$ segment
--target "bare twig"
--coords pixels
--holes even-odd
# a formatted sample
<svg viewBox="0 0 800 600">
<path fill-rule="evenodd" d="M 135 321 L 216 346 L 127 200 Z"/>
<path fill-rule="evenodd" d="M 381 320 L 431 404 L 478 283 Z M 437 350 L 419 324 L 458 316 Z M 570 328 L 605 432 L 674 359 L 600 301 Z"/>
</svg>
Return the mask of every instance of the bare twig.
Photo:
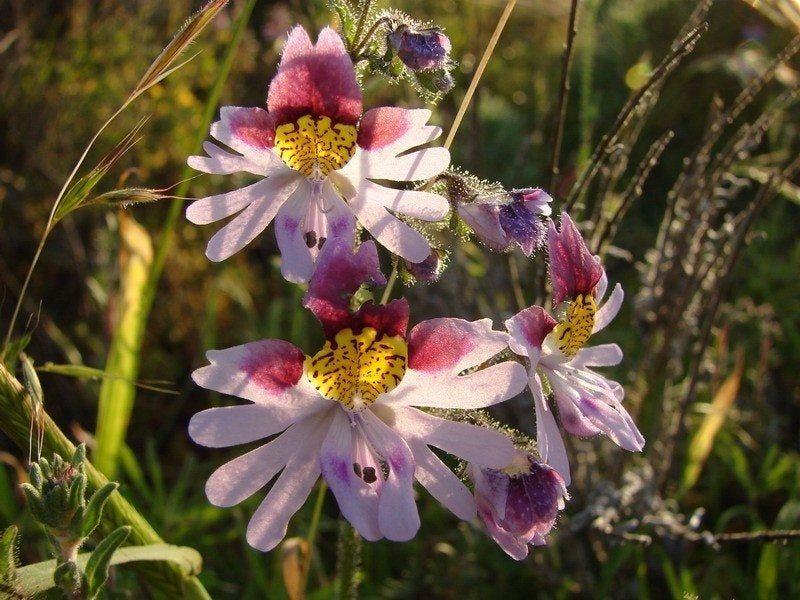
<svg viewBox="0 0 800 600">
<path fill-rule="evenodd" d="M 562 61 L 562 67 L 557 112 L 557 118 L 550 169 L 551 176 L 549 190 L 553 194 L 559 173 L 559 164 L 562 141 L 566 115 L 567 103 L 570 88 L 569 81 L 569 75 L 573 54 L 574 40 L 577 33 L 576 19 L 579 0 L 572 0 L 569 17 L 567 33 Z"/>
</svg>

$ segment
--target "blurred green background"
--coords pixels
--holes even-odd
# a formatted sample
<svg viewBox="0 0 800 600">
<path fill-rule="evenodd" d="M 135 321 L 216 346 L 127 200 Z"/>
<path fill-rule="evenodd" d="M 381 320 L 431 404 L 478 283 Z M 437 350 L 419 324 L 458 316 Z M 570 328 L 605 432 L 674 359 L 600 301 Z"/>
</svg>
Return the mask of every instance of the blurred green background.
<svg viewBox="0 0 800 600">
<path fill-rule="evenodd" d="M 288 338 L 309 352 L 317 349 L 322 335 L 312 317 L 298 305 L 302 291 L 282 280 L 271 229 L 243 252 L 219 265 L 206 261 L 202 250 L 215 227 L 199 228 L 181 220 L 146 332 L 139 378 L 171 382 L 177 395 L 138 389 L 127 439 L 131 451 L 119 474 L 122 490 L 168 542 L 196 547 L 205 559 L 201 578 L 214 598 L 285 598 L 279 551 L 264 555 L 246 546 L 244 526 L 263 494 L 229 510 L 210 507 L 203 495 L 204 480 L 224 460 L 242 452 L 203 449 L 190 442 L 185 427 L 194 411 L 232 402 L 193 386 L 188 374 L 203 362 L 203 351 L 266 337 Z M 665 536 L 646 546 L 607 535 L 585 523 L 608 488 L 630 490 L 649 457 L 628 457 L 604 439 L 575 444 L 573 498 L 546 548 L 534 548 L 526 561 L 515 564 L 475 526 L 459 522 L 420 489 L 422 529 L 413 542 L 365 544 L 361 591 L 364 598 L 693 597 L 790 597 L 800 595 L 800 542 L 709 545 Z M 198 2 L 147 0 L 7 0 L 0 15 L 0 314 L 5 325 L 55 196 L 88 140 L 133 88 L 143 72 Z M 679 467 L 721 381 L 734 372 L 734 354 L 742 352 L 744 368 L 736 402 L 716 435 L 697 482 L 683 494 L 671 474 L 660 507 L 688 516 L 703 508 L 701 529 L 717 532 L 800 528 L 800 277 L 800 195 L 776 196 L 760 219 L 750 247 L 735 271 L 731 295 L 716 329 L 708 369 L 678 453 Z M 670 186 L 700 137 L 713 97 L 731 101 L 798 31 L 796 23 L 772 21 L 741 0 L 718 0 L 709 15 L 710 31 L 666 85 L 632 155 L 642 158 L 649 142 L 669 128 L 677 134 L 623 223 L 607 262 L 610 280 L 623 282 L 630 302 L 603 339 L 619 341 L 627 357 L 614 374 L 621 382 L 635 382 L 644 327 L 630 308 L 641 284 L 637 268 L 655 238 Z M 519 0 L 453 145 L 454 163 L 509 187 L 546 186 L 569 1 Z M 28 351 L 36 360 L 104 367 L 119 305 L 119 212 L 101 208 L 76 211 L 53 233 L 28 293 L 22 320 L 33 333 Z M 561 185 L 552 194 L 560 199 L 624 103 L 662 56 L 694 7 L 689 0 L 587 0 L 582 3 L 563 148 Z M 243 3 L 233 1 L 193 46 L 200 54 L 120 117 L 101 137 L 86 163 L 92 166 L 146 114 L 141 139 L 104 181 L 105 190 L 124 184 L 164 189 L 178 182 L 202 119 L 203 108 Z M 404 289 L 412 303 L 412 322 L 433 316 L 492 317 L 498 322 L 516 312 L 505 259 L 469 242 L 460 245 L 440 283 Z M 315 31 L 333 20 L 323 1 L 257 2 L 222 95 L 222 104 L 262 106 L 286 30 L 296 21 Z M 457 88 L 436 108 L 434 120 L 447 130 L 505 2 L 498 0 L 401 1 L 392 6 L 445 27 L 453 42 Z M 42 374 L 48 412 L 62 428 L 81 440 L 94 431 L 100 383 Z M 14 488 L 24 456 L 1 440 L 0 526 L 22 521 L 22 563 L 46 559 L 43 542 Z M 337 507 L 327 496 L 310 581 L 311 597 L 329 598 L 335 571 Z M 797 156 L 797 105 L 767 134 L 763 155 Z M 422 104 L 408 87 L 373 79 L 366 86 L 365 106 Z M 800 85 L 796 59 L 784 67 L 748 112 L 756 115 L 783 90 Z M 155 238 L 167 212 L 166 202 L 126 210 Z M 244 178 L 203 176 L 190 182 L 191 197 L 237 188 Z M 534 431 L 529 399 L 522 397 L 501 413 L 524 431 Z M 290 524 L 289 536 L 305 536 L 311 512 L 310 501 Z M 523 289 L 530 303 L 535 289 L 535 269 L 520 261 Z M 658 410 L 643 410 L 640 426 L 646 435 L 658 426 Z M 660 407 L 662 390 L 654 385 L 641 404 Z M 128 575 L 121 571 L 118 597 L 144 597 L 125 590 Z"/>
</svg>

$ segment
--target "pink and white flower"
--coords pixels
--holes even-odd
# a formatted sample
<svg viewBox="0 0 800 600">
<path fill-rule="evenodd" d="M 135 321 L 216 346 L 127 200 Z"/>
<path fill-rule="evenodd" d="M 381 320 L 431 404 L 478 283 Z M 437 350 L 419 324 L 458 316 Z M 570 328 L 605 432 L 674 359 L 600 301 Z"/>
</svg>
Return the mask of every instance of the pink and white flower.
<svg viewBox="0 0 800 600">
<path fill-rule="evenodd" d="M 559 511 L 563 509 L 568 496 L 564 481 L 557 471 L 536 459 L 533 455 L 519 451 L 513 462 L 504 469 L 479 468 L 472 464 L 468 465 L 468 473 L 473 482 L 478 512 L 490 535 L 507 554 L 516 560 L 522 560 L 527 556 L 529 545 L 546 545 L 546 536 L 554 527 Z"/>
<path fill-rule="evenodd" d="M 218 468 L 207 481 L 206 494 L 215 506 L 237 505 L 277 477 L 249 524 L 246 537 L 252 546 L 265 551 L 275 547 L 285 535 L 290 517 L 301 507 L 321 473 L 333 492 L 342 512 L 365 539 L 409 540 L 421 525 L 411 487 L 415 478 L 440 502 L 463 520 L 476 516 L 475 500 L 459 479 L 428 447 L 434 446 L 484 468 L 505 468 L 516 452 L 510 439 L 496 431 L 436 416 L 419 409 L 475 409 L 499 403 L 521 392 L 527 380 L 523 366 L 509 360 L 460 376 L 460 372 L 485 362 L 508 346 L 509 335 L 493 330 L 489 319 L 472 322 L 444 317 L 422 322 L 407 334 L 408 306 L 404 299 L 384 305 L 365 304 L 355 313 L 349 307 L 352 295 L 362 283 L 383 284 L 374 243 L 363 243 L 354 255 L 348 242 L 331 240 L 323 248 L 303 304 L 321 320 L 327 341 L 319 352 L 310 357 L 288 342 L 269 339 L 207 353 L 210 364 L 195 371 L 192 378 L 201 386 L 248 400 L 250 404 L 205 410 L 192 417 L 188 432 L 197 443 L 212 447 L 227 447 L 275 436 L 268 443 Z"/>
<path fill-rule="evenodd" d="M 319 250 L 326 239 L 342 239 L 353 245 L 357 221 L 390 251 L 412 262 L 423 262 L 432 251 L 425 237 L 394 215 L 398 214 L 426 221 L 441 221 L 449 211 L 447 200 L 429 192 L 395 189 L 373 182 L 377 180 L 408 182 L 428 179 L 448 168 L 450 152 L 438 146 L 412 150 L 440 137 L 441 128 L 426 125 L 432 112 L 391 107 L 372 108 L 362 115 L 362 94 L 352 62 L 339 35 L 329 27 L 322 30 L 315 46 L 303 28 L 297 25 L 289 34 L 278 70 L 268 89 L 267 109 L 223 106 L 210 134 L 234 152 L 207 141 L 204 145 L 207 156 L 190 156 L 188 165 L 209 174 L 251 173 L 261 178 L 255 184 L 233 191 L 197 200 L 187 208 L 186 217 L 195 224 L 206 224 L 237 215 L 211 238 L 205 251 L 209 259 L 220 262 L 245 247 L 274 220 L 277 242 L 283 257 L 282 272 L 289 281 L 304 282 L 310 279 Z"/>
<path fill-rule="evenodd" d="M 512 339 L 509 347 L 517 354 L 528 358 L 529 385 L 534 399 L 537 425 L 537 446 L 542 459 L 557 470 L 569 485 L 570 475 L 567 453 L 552 410 L 546 399 L 543 383 L 545 377 L 553 394 L 562 425 L 567 432 L 584 437 L 604 434 L 621 447 L 631 451 L 642 451 L 645 441 L 623 404 L 624 390 L 620 384 L 594 371 L 594 367 L 615 366 L 622 360 L 623 354 L 618 344 L 606 344 L 590 347 L 585 346 L 589 337 L 603 329 L 614 319 L 622 305 L 624 295 L 621 286 L 617 284 L 608 299 L 598 307 L 605 296 L 608 284 L 606 275 L 598 259 L 592 256 L 571 219 L 565 212 L 562 216 L 560 232 L 551 224 L 548 240 L 551 277 L 554 289 L 554 300 L 563 316 L 558 321 L 539 306 L 531 306 L 505 322 Z"/>
</svg>

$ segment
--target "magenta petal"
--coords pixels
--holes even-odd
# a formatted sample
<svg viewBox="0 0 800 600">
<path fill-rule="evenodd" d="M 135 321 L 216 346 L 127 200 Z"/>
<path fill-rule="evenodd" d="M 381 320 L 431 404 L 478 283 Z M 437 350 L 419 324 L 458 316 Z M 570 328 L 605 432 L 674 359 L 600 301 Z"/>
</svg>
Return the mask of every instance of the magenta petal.
<svg viewBox="0 0 800 600">
<path fill-rule="evenodd" d="M 375 242 L 367 241 L 354 251 L 351 244 L 339 239 L 332 239 L 325 243 L 318 257 L 316 270 L 310 280 L 308 290 L 303 298 L 302 305 L 312 311 L 322 324 L 327 336 L 333 336 L 351 319 L 350 302 L 353 295 L 362 284 L 375 285 L 385 285 L 386 280 L 381 272 Z"/>
<path fill-rule="evenodd" d="M 362 94 L 352 62 L 339 35 L 333 30 L 326 27 L 321 31 L 316 45 L 312 46 L 307 33 L 301 26 L 296 26 L 289 34 L 278 70 L 270 85 L 268 95 L 268 111 L 277 124 L 293 122 L 303 115 L 310 114 L 315 117 L 327 116 L 337 123 L 356 125 L 362 111 Z"/>
<path fill-rule="evenodd" d="M 530 353 L 529 349 L 541 349 L 544 339 L 555 327 L 557 323 L 555 319 L 546 312 L 542 307 L 534 305 L 521 311 L 504 323 L 512 338 L 510 345 L 511 350 L 520 355 L 527 357 Z M 539 357 L 530 357 L 532 360 Z"/>
<path fill-rule="evenodd" d="M 561 230 L 557 231 L 555 226 L 551 221 L 548 237 L 548 248 L 550 267 L 550 274 L 553 287 L 553 300 L 555 306 L 565 300 L 574 298 L 579 295 L 586 295 L 594 292 L 596 286 L 602 277 L 603 271 L 601 264 L 592 254 L 568 214 L 564 212 L 561 216 Z"/>
<path fill-rule="evenodd" d="M 492 330 L 492 320 L 486 319 L 470 322 L 462 319 L 448 318 L 438 318 L 424 321 L 415 326 L 409 335 L 409 356 L 408 365 L 409 369 L 431 373 L 447 371 L 457 374 L 467 368 L 477 366 L 502 351 L 508 343 L 510 337 L 506 333 Z"/>
</svg>

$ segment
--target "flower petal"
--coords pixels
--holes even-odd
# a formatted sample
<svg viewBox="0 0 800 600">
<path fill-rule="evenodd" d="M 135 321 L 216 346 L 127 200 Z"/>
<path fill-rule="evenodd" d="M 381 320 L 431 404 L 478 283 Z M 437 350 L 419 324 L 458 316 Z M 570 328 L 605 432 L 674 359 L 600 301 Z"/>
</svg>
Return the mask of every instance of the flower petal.
<svg viewBox="0 0 800 600">
<path fill-rule="evenodd" d="M 190 156 L 187 160 L 187 164 L 194 169 L 205 173 L 226 175 L 241 172 L 246 172 L 262 176 L 266 176 L 274 172 L 278 166 L 279 158 L 273 154 L 263 155 L 269 159 L 269 163 L 265 165 L 264 161 L 231 153 L 210 142 L 203 142 L 203 148 L 208 156 Z"/>
<path fill-rule="evenodd" d="M 296 26 L 289 34 L 278 70 L 270 85 L 268 95 L 268 109 L 277 124 L 294 122 L 302 115 L 327 116 L 337 123 L 353 125 L 357 123 L 362 111 L 362 93 L 357 81 L 354 66 L 339 35 L 328 26 L 320 32 L 316 46 L 312 45 L 307 33 L 301 26 Z"/>
<path fill-rule="evenodd" d="M 430 222 L 440 221 L 446 217 L 450 209 L 447 199 L 437 194 L 427 192 L 410 190 L 400 190 L 386 187 L 364 179 L 357 193 L 360 196 L 369 196 L 370 201 L 376 201 L 393 212 Z"/>
<path fill-rule="evenodd" d="M 197 443 L 206 447 L 219 448 L 232 446 L 247 443 L 268 437 L 283 430 L 296 420 L 283 412 L 279 412 L 270 407 L 259 404 L 249 404 L 207 409 L 195 414 L 189 422 L 189 435 Z"/>
<path fill-rule="evenodd" d="M 624 298 L 624 293 L 621 285 L 617 283 L 608 299 L 598 310 L 595 317 L 592 333 L 596 333 L 606 327 L 617 315 L 622 305 Z"/>
<path fill-rule="evenodd" d="M 322 422 L 318 415 L 301 421 L 291 426 L 283 433 L 268 443 L 228 462 L 220 467 L 209 477 L 205 487 L 206 495 L 212 504 L 223 507 L 233 506 L 245 500 L 267 484 L 308 441 Z M 335 410 L 334 406 L 328 410 Z"/>
<path fill-rule="evenodd" d="M 381 456 L 388 466 L 388 476 L 380 493 L 378 512 L 379 527 L 384 536 L 393 541 L 408 541 L 415 536 L 420 526 L 420 520 L 413 492 L 413 483 L 415 464 L 411 451 L 400 435 L 369 410 L 362 412 L 364 421 L 363 430 L 372 446 Z"/>
<path fill-rule="evenodd" d="M 479 365 L 505 349 L 510 339 L 508 333 L 492 330 L 492 320 L 487 318 L 471 322 L 455 318 L 437 318 L 421 322 L 413 328 L 408 337 L 409 355 L 408 365 L 409 369 L 431 373 L 442 372 L 457 374 L 465 369 Z"/>
<path fill-rule="evenodd" d="M 313 258 L 304 238 L 305 233 L 304 224 L 311 200 L 308 190 L 308 185 L 303 182 L 281 208 L 276 216 L 275 229 L 276 240 L 282 255 L 281 271 L 285 279 L 294 283 L 302 283 L 308 281 L 314 270 L 314 263 Z"/>
<path fill-rule="evenodd" d="M 557 230 L 553 222 L 550 223 L 548 237 L 548 254 L 550 263 L 550 274 L 553 287 L 553 302 L 556 306 L 566 299 L 571 299 L 581 294 L 585 295 L 594 292 L 595 288 L 602 276 L 603 269 L 599 261 L 592 255 L 577 228 L 567 213 L 563 212 L 561 216 L 561 230 Z"/>
<path fill-rule="evenodd" d="M 309 288 L 302 301 L 303 306 L 311 311 L 321 321 L 327 337 L 332 337 L 341 330 L 349 326 L 352 319 L 350 304 L 351 298 L 362 284 L 377 286 L 385 285 L 386 280 L 381 271 L 376 246 L 372 240 L 365 242 L 354 252 L 351 245 L 342 240 L 334 240 L 327 241 L 320 253 L 315 271 L 309 282 Z"/>
<path fill-rule="evenodd" d="M 431 249 L 429 242 L 423 235 L 393 215 L 383 206 L 367 196 L 358 195 L 350 200 L 350 205 L 358 220 L 376 239 L 380 243 L 392 252 L 412 262 L 422 262 L 429 256 Z"/>
<path fill-rule="evenodd" d="M 378 524 L 378 496 L 375 490 L 354 472 L 354 436 L 359 436 L 352 427 L 343 410 L 336 410 L 320 451 L 320 462 L 322 474 L 335 496 L 342 514 L 365 539 L 374 541 L 383 537 Z"/>
<path fill-rule="evenodd" d="M 440 408 L 476 409 L 488 407 L 512 398 L 524 390 L 527 380 L 525 368 L 513 361 L 505 361 L 468 374 L 460 376 L 443 373 L 430 373 L 408 370 L 399 386 L 386 400 L 391 406 L 410 406 Z"/>
<path fill-rule="evenodd" d="M 269 113 L 261 108 L 249 107 L 223 106 L 220 110 L 220 120 L 213 123 L 211 127 L 211 135 L 221 142 L 245 156 L 269 164 L 274 156 L 272 149 L 274 143 L 275 125 Z"/>
<path fill-rule="evenodd" d="M 267 339 L 220 350 L 208 351 L 207 358 L 211 364 L 196 370 L 192 375 L 194 381 L 202 387 L 246 399 L 269 408 L 275 420 L 288 419 L 287 425 L 305 415 L 330 405 L 330 401 L 321 397 L 303 375 L 304 354 L 300 349 L 285 341 Z"/>
<path fill-rule="evenodd" d="M 428 179 L 445 171 L 450 163 L 450 154 L 447 149 L 440 147 L 430 147 L 399 156 L 394 156 L 390 153 L 369 151 L 361 148 L 357 148 L 351 160 L 338 172 L 349 180 L 357 187 L 359 181 L 366 179 L 384 179 L 394 181 L 418 181 Z"/>
<path fill-rule="evenodd" d="M 432 415 L 410 407 L 392 409 L 394 416 L 393 427 L 405 437 L 422 441 L 427 444 L 435 446 L 451 454 L 480 466 L 499 469 L 508 466 L 514 456 L 515 450 L 514 445 L 508 437 L 494 430 L 467 423 L 452 421 Z"/>
<path fill-rule="evenodd" d="M 319 455 L 320 434 L 307 439 L 288 463 L 249 522 L 246 535 L 248 543 L 255 548 L 262 551 L 269 551 L 279 544 L 286 534 L 289 520 L 305 502 L 320 474 Z"/>
<path fill-rule="evenodd" d="M 358 138 L 357 142 L 359 147 L 373 152 L 394 153 L 394 156 L 412 148 L 425 144 L 438 138 L 441 134 L 441 128 L 434 126 L 425 126 L 432 114 L 429 109 L 415 109 L 411 110 L 397 107 L 376 107 L 365 112 L 359 126 Z"/>
<path fill-rule="evenodd" d="M 416 465 L 415 477 L 428 491 L 435 499 L 461 519 L 470 521 L 476 517 L 476 506 L 472 494 L 455 474 L 428 448 L 427 444 L 420 440 L 406 440 L 412 452 Z"/>
<path fill-rule="evenodd" d="M 536 437 L 537 449 L 543 461 L 552 467 L 560 474 L 566 485 L 571 482 L 569 460 L 564 442 L 554 416 L 547 404 L 539 375 L 534 373 L 529 382 L 534 401 L 537 432 Z"/>
<path fill-rule="evenodd" d="M 502 529 L 494 520 L 494 516 L 489 508 L 479 503 L 478 508 L 478 512 L 485 524 L 488 532 L 493 539 L 507 555 L 516 560 L 520 561 L 527 557 L 529 549 L 527 543 L 516 536 Z"/>
<path fill-rule="evenodd" d="M 622 349 L 616 344 L 604 344 L 596 346 L 583 348 L 575 355 L 570 364 L 576 368 L 581 369 L 588 367 L 595 367 L 614 366 L 620 363 L 623 357 Z"/>
<path fill-rule="evenodd" d="M 250 187 L 250 196 L 258 195 L 247 208 L 213 235 L 209 241 L 206 250 L 206 256 L 211 260 L 217 262 L 227 259 L 248 244 L 258 235 L 266 229 L 287 199 L 294 191 L 298 180 L 295 176 L 264 179 Z M 219 210 L 226 212 L 234 207 L 229 204 Z M 197 217 L 201 211 L 203 207 L 198 207 L 192 214 Z M 216 214 L 212 209 L 206 215 L 211 216 Z M 236 201 L 228 199 L 231 204 Z M 188 207 L 192 209 L 195 205 Z"/>
<path fill-rule="evenodd" d="M 545 337 L 554 329 L 557 323 L 555 319 L 546 312 L 542 307 L 534 305 L 521 311 L 511 318 L 505 321 L 505 325 L 511 337 L 509 347 L 517 354 L 530 357 L 532 365 L 538 363 L 539 354 Z"/>
<path fill-rule="evenodd" d="M 459 204 L 457 210 L 459 215 L 475 233 L 480 240 L 492 250 L 500 252 L 505 251 L 511 242 L 510 238 L 500 224 L 499 206 L 475 203 L 472 204 Z"/>
</svg>

